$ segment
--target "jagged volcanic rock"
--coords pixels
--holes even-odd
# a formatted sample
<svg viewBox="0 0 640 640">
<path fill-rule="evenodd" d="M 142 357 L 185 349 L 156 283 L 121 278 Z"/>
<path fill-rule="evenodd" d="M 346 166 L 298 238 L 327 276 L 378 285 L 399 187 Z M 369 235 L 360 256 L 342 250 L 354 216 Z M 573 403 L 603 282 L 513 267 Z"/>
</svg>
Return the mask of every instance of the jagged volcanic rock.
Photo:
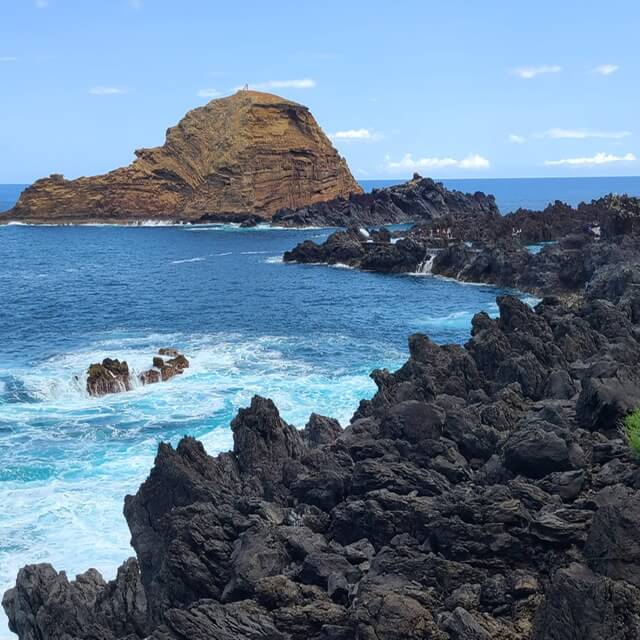
<svg viewBox="0 0 640 640">
<path fill-rule="evenodd" d="M 447 189 L 441 184 L 415 174 L 413 179 L 405 183 L 382 189 L 374 189 L 371 193 L 361 194 L 354 193 L 348 198 L 337 198 L 333 200 L 309 205 L 296 210 L 286 209 L 277 212 L 273 218 L 273 224 L 285 226 L 336 226 L 340 227 L 359 226 L 372 226 L 384 224 L 428 221 L 447 216 L 470 215 L 487 215 L 500 216 L 493 196 L 479 192 L 469 194 Z"/>
<path fill-rule="evenodd" d="M 117 359 L 106 358 L 100 363 L 95 363 L 90 365 L 87 372 L 87 377 L 86 388 L 88 393 L 94 396 L 98 396 L 131 390 L 131 383 L 129 367 L 126 361 L 120 361 Z"/>
<path fill-rule="evenodd" d="M 87 372 L 86 390 L 91 396 L 101 396 L 107 394 L 124 392 L 131 390 L 132 386 L 131 372 L 126 361 L 120 361 L 116 359 L 106 358 L 100 363 L 92 363 Z M 144 384 L 151 384 L 168 380 L 183 373 L 185 369 L 189 367 L 189 360 L 173 348 L 163 348 L 158 351 L 160 355 L 153 358 L 153 367 L 138 374 L 138 380 Z M 162 356 L 170 356 L 166 361 Z"/>
<path fill-rule="evenodd" d="M 468 344 L 438 346 L 420 333 L 409 338 L 409 359 L 397 372 L 373 371 L 377 394 L 361 403 L 347 428 L 315 414 L 301 433 L 283 420 L 271 400 L 257 397 L 233 420 L 234 450 L 211 458 L 197 440 L 185 437 L 176 448 L 161 443 L 152 471 L 135 496 L 126 497 L 125 511 L 138 561 L 127 561 L 114 582 L 106 584 L 90 570 L 70 583 L 48 565 L 31 565 L 20 572 L 16 587 L 6 593 L 2 604 L 19 639 L 151 640 L 374 640 L 516 640 L 635 639 L 640 632 L 640 466 L 619 432 L 618 421 L 640 397 L 640 333 L 625 299 L 634 281 L 601 289 L 616 290 L 617 302 L 588 298 L 569 308 L 555 298 L 544 299 L 534 310 L 512 296 L 498 297 L 499 318 L 476 314 Z"/>
<path fill-rule="evenodd" d="M 24 191 L 16 205 L 2 220 L 71 223 L 95 221 L 108 222 L 132 222 L 150 219 L 194 221 L 201 218 L 239 221 L 257 216 L 268 220 L 276 210 L 286 207 L 296 208 L 361 191 L 347 167 L 306 107 L 271 94 L 244 90 L 226 98 L 216 99 L 187 113 L 177 125 L 168 129 L 165 143 L 161 147 L 136 150 L 137 159 L 130 165 L 99 176 L 85 177 L 69 181 L 58 175 L 39 180 Z"/>
<path fill-rule="evenodd" d="M 493 213 L 464 212 L 422 223 L 392 239 L 390 232 L 368 231 L 358 227 L 332 233 L 322 245 L 307 239 L 283 255 L 284 262 L 344 264 L 360 269 L 384 273 L 422 272 L 445 276 L 462 281 L 484 283 L 523 290 L 539 295 L 587 295 L 593 299 L 600 297 L 618 303 L 623 295 L 635 322 L 640 315 L 640 199 L 611 195 L 573 209 L 557 203 L 542 212 L 519 212 L 504 217 Z M 528 250 L 526 241 L 542 238 L 556 240 L 535 255 Z"/>
</svg>

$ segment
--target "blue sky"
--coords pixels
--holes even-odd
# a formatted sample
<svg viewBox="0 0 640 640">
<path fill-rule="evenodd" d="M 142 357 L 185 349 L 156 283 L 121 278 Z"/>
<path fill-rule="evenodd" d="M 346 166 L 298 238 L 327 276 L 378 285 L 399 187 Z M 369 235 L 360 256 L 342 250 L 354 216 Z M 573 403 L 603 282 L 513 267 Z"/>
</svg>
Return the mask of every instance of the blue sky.
<svg viewBox="0 0 640 640">
<path fill-rule="evenodd" d="M 414 170 L 437 178 L 624 175 L 640 175 L 638 131 L 640 60 L 637 33 L 640 5 L 637 1 L 525 2 L 332 1 L 230 2 L 178 0 L 0 0 L 0 182 L 27 182 L 56 171 L 70 177 L 99 173 L 132 162 L 134 148 L 161 145 L 166 128 L 176 123 L 187 110 L 205 103 L 210 96 L 225 95 L 246 82 L 308 105 L 358 178 L 409 177 Z"/>
</svg>

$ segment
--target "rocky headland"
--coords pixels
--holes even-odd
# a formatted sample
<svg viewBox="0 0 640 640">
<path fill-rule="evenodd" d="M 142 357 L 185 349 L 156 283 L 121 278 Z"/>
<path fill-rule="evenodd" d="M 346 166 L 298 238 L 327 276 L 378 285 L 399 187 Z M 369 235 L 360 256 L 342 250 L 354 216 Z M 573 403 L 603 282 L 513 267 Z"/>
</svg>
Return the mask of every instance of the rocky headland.
<svg viewBox="0 0 640 640">
<path fill-rule="evenodd" d="M 298 208 L 318 202 L 362 192 L 346 165 L 306 107 L 271 94 L 243 89 L 230 97 L 212 100 L 206 105 L 188 112 L 177 125 L 167 130 L 165 143 L 161 147 L 136 150 L 136 159 L 131 165 L 97 176 L 66 180 L 59 174 L 38 180 L 23 192 L 14 208 L 0 217 L 0 222 L 19 221 L 33 223 L 133 223 L 152 220 L 193 222 L 200 220 L 241 222 L 248 219 L 269 219 L 279 208 Z"/>
<path fill-rule="evenodd" d="M 384 229 L 370 231 L 358 226 L 335 232 L 321 245 L 307 239 L 283 255 L 284 262 L 343 264 L 365 270 L 383 273 L 420 273 L 447 276 L 461 281 L 483 283 L 527 291 L 539 296 L 550 295 L 572 296 L 599 289 L 601 280 L 640 283 L 640 198 L 611 195 L 574 208 L 557 202 L 541 212 L 522 210 L 503 216 L 493 212 L 462 211 L 416 225 L 407 231 L 391 233 Z M 527 245 L 538 242 L 551 242 L 536 253 L 531 252 Z"/>
<path fill-rule="evenodd" d="M 438 346 L 419 333 L 409 338 L 409 359 L 396 373 L 378 369 L 371 374 L 379 390 L 371 400 L 363 400 L 344 430 L 335 420 L 313 414 L 302 432 L 285 423 L 272 401 L 257 396 L 233 419 L 234 450 L 211 458 L 197 440 L 185 437 L 176 448 L 161 444 L 151 473 L 135 495 L 126 497 L 124 510 L 137 558 L 126 561 L 110 583 L 92 569 L 72 580 L 46 563 L 24 567 L 2 601 L 11 626 L 21 640 L 139 640 L 352 640 L 490 640 L 632 640 L 640 636 L 640 466 L 620 430 L 620 419 L 640 404 L 640 336 L 636 315 L 640 292 L 612 274 L 594 296 L 569 308 L 555 297 L 546 298 L 533 310 L 512 296 L 498 297 L 500 316 L 475 315 L 468 344 Z"/>
<path fill-rule="evenodd" d="M 500 219 L 487 197 L 465 196 L 445 215 L 428 215 L 410 231 L 364 230 L 359 226 L 332 234 L 322 246 L 306 240 L 284 257 L 288 261 L 338 263 L 385 273 L 421 272 L 521 288 L 545 296 L 534 310 L 513 296 L 498 296 L 499 318 L 476 313 L 466 345 L 437 345 L 422 333 L 409 337 L 409 358 L 398 371 L 372 371 L 378 393 L 358 406 L 348 426 L 313 413 L 302 431 L 285 422 L 272 401 L 258 396 L 232 420 L 234 450 L 211 457 L 196 439 L 184 437 L 176 447 L 161 443 L 152 471 L 135 495 L 125 497 L 124 511 L 136 556 L 126 561 L 109 583 L 93 568 L 71 580 L 48 564 L 26 565 L 2 600 L 11 628 L 21 640 L 436 640 L 636 640 L 640 635 L 640 459 L 622 429 L 622 419 L 640 407 L 640 290 L 639 200 L 612 196 L 572 209 L 556 203 L 544 212 L 520 211 Z M 531 241 L 555 241 L 535 255 L 525 247 Z M 108 361 L 112 374 L 124 375 L 126 363 Z"/>
</svg>

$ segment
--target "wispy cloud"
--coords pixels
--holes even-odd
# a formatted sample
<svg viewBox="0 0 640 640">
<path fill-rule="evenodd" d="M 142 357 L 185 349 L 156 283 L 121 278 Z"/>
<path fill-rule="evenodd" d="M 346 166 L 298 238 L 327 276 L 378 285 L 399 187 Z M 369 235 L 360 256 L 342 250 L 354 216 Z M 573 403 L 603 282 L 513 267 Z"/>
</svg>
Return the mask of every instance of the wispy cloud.
<svg viewBox="0 0 640 640">
<path fill-rule="evenodd" d="M 595 73 L 606 76 L 615 73 L 619 69 L 619 65 L 613 64 L 603 64 L 599 65 L 592 69 L 592 72 Z"/>
<path fill-rule="evenodd" d="M 14 62 L 18 60 L 19 59 L 15 56 L 0 56 L 0 62 L 8 63 L 9 62 Z"/>
<path fill-rule="evenodd" d="M 116 95 L 125 93 L 125 89 L 120 87 L 108 86 L 96 86 L 89 89 L 89 93 L 92 95 L 104 96 L 109 95 Z"/>
<path fill-rule="evenodd" d="M 622 156 L 617 156 L 613 154 L 601 152 L 589 157 L 568 158 L 556 160 L 546 160 L 544 164 L 548 166 L 557 166 L 561 165 L 578 166 L 589 166 L 606 164 L 620 162 L 632 162 L 636 161 L 636 157 L 633 153 L 628 153 Z"/>
<path fill-rule="evenodd" d="M 285 80 L 272 80 L 265 82 L 257 83 L 249 85 L 250 89 L 262 90 L 269 89 L 291 88 L 300 89 L 311 89 L 317 86 L 315 80 L 308 78 L 303 79 Z"/>
<path fill-rule="evenodd" d="M 130 0 L 129 5 L 135 10 L 139 10 L 143 8 L 143 0 Z"/>
<path fill-rule="evenodd" d="M 462 159 L 457 159 L 449 157 L 435 157 L 413 158 L 412 154 L 406 153 L 400 161 L 393 161 L 387 156 L 387 162 L 386 167 L 389 169 L 407 169 L 411 170 L 456 167 L 464 169 L 484 169 L 489 168 L 490 164 L 489 160 L 478 154 L 471 154 Z"/>
<path fill-rule="evenodd" d="M 616 131 L 608 131 L 584 129 L 574 129 L 552 128 L 540 134 L 536 134 L 536 137 L 550 138 L 555 139 L 587 139 L 591 138 L 604 139 L 621 139 L 630 136 L 631 132 L 626 130 Z"/>
<path fill-rule="evenodd" d="M 219 91 L 213 88 L 204 88 L 199 90 L 198 90 L 196 95 L 199 97 L 212 98 L 214 98 L 220 95 Z"/>
<path fill-rule="evenodd" d="M 35 4 L 36 8 L 40 9 L 44 9 L 48 7 L 49 5 L 49 0 L 35 0 Z"/>
<path fill-rule="evenodd" d="M 522 144 L 526 141 L 526 137 L 516 134 L 510 134 L 508 137 L 508 141 L 511 143 L 518 144 Z"/>
<path fill-rule="evenodd" d="M 521 67 L 512 70 L 513 74 L 523 79 L 532 79 L 540 75 L 558 73 L 562 70 L 562 67 L 558 65 L 542 65 L 538 66 Z"/>
<path fill-rule="evenodd" d="M 360 141 L 371 140 L 380 138 L 379 134 L 377 134 L 365 128 L 358 129 L 354 129 L 339 131 L 328 135 L 332 140 L 355 141 Z"/>
</svg>

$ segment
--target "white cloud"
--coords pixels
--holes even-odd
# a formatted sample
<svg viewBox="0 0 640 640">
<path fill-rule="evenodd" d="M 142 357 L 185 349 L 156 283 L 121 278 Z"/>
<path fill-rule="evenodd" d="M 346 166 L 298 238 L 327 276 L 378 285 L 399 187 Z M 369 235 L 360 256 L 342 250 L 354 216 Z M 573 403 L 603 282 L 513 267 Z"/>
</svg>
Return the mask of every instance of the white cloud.
<svg viewBox="0 0 640 640">
<path fill-rule="evenodd" d="M 619 69 L 619 65 L 613 64 L 603 64 L 595 67 L 592 71 L 593 72 L 604 76 L 613 74 L 615 72 Z"/>
<path fill-rule="evenodd" d="M 552 128 L 535 137 L 541 137 L 557 139 L 587 139 L 591 138 L 606 139 L 619 139 L 627 137 L 631 135 L 631 131 L 606 131 L 583 129 L 572 129 Z"/>
<path fill-rule="evenodd" d="M 126 92 L 123 88 L 108 86 L 97 86 L 89 89 L 89 93 L 93 95 L 98 95 L 102 96 L 107 95 L 113 95 L 122 94 Z"/>
<path fill-rule="evenodd" d="M 531 79 L 544 74 L 558 73 L 563 69 L 557 65 L 541 65 L 543 66 L 527 67 L 522 67 L 514 69 L 512 73 L 523 79 Z"/>
<path fill-rule="evenodd" d="M 197 96 L 201 97 L 210 98 L 214 98 L 220 95 L 220 92 L 213 88 L 205 88 L 197 91 Z"/>
<path fill-rule="evenodd" d="M 484 169 L 489 168 L 490 164 L 489 160 L 483 157 L 478 154 L 471 154 L 460 161 L 458 167 L 466 169 Z"/>
<path fill-rule="evenodd" d="M 49 1 L 47 0 L 35 0 L 35 4 L 36 8 L 40 9 L 44 9 L 48 7 L 49 5 Z"/>
<path fill-rule="evenodd" d="M 628 153 L 623 156 L 618 156 L 608 153 L 600 152 L 591 157 L 586 157 L 570 158 L 555 160 L 546 160 L 544 165 L 551 166 L 565 165 L 576 166 L 589 166 L 606 164 L 616 162 L 631 162 L 636 161 L 636 157 L 633 153 Z"/>
<path fill-rule="evenodd" d="M 489 160 L 477 154 L 471 154 L 462 159 L 456 159 L 449 157 L 440 158 L 436 157 L 414 159 L 412 154 L 408 153 L 399 161 L 391 161 L 388 155 L 384 158 L 387 160 L 387 168 L 392 169 L 409 169 L 409 170 L 454 167 L 466 169 L 487 169 L 490 165 Z"/>
<path fill-rule="evenodd" d="M 522 144 L 526 141 L 525 137 L 520 135 L 514 134 L 510 134 L 507 140 L 511 143 L 518 144 Z"/>
<path fill-rule="evenodd" d="M 0 62 L 14 62 L 18 60 L 19 59 L 15 56 L 0 56 Z"/>
<path fill-rule="evenodd" d="M 249 85 L 251 89 L 261 90 L 268 89 L 293 88 L 298 89 L 310 89 L 316 86 L 315 80 L 307 78 L 302 79 L 286 80 L 272 80 L 265 82 L 253 84 Z"/>
<path fill-rule="evenodd" d="M 355 129 L 340 131 L 334 133 L 329 135 L 330 139 L 343 140 L 369 140 L 373 137 L 371 132 L 368 129 L 362 128 L 360 129 Z"/>
</svg>

